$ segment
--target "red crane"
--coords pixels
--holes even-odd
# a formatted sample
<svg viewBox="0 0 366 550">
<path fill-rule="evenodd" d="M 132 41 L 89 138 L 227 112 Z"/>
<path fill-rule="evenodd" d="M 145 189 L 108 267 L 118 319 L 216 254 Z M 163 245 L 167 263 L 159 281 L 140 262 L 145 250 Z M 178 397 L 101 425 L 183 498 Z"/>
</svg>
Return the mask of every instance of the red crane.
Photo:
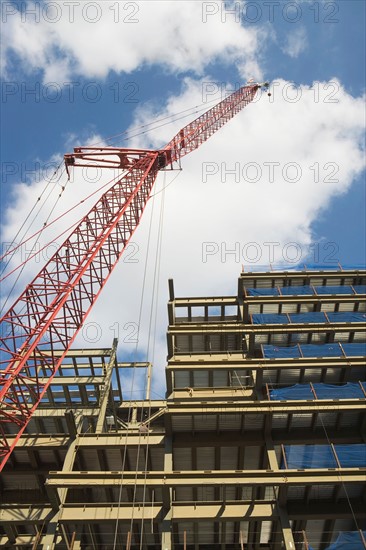
<svg viewBox="0 0 366 550">
<path fill-rule="evenodd" d="M 67 172 L 70 166 L 88 166 L 116 168 L 126 172 L 97 202 L 1 319 L 0 376 L 0 472 L 40 402 L 86 318 L 139 223 L 158 173 L 198 147 L 250 102 L 261 87 L 267 88 L 268 84 L 251 83 L 242 87 L 183 128 L 163 149 L 157 150 L 82 147 L 74 149 L 74 153 L 65 155 Z M 11 433 L 13 437 L 11 444 L 6 437 Z"/>
</svg>

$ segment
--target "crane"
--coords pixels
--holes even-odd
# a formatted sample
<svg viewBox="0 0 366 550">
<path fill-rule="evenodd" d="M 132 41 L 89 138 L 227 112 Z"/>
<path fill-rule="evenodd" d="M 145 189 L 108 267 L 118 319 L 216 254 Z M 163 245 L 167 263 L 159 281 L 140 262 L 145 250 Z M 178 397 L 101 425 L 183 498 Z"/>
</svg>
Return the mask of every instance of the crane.
<svg viewBox="0 0 366 550">
<path fill-rule="evenodd" d="M 73 153 L 65 155 L 65 163 L 68 174 L 71 167 L 84 166 L 94 166 L 100 168 L 117 168 L 123 174 L 101 197 L 27 287 L 1 319 L 0 360 L 0 472 L 4 466 L 53 379 L 92 307 L 139 224 L 159 171 L 171 167 L 183 157 L 197 148 L 254 99 L 257 91 L 262 88 L 268 89 L 268 82 L 260 84 L 250 82 L 243 86 L 180 130 L 166 146 L 158 150 L 105 147 L 76 147 Z M 11 442 L 6 438 L 9 433 L 13 434 Z"/>
</svg>

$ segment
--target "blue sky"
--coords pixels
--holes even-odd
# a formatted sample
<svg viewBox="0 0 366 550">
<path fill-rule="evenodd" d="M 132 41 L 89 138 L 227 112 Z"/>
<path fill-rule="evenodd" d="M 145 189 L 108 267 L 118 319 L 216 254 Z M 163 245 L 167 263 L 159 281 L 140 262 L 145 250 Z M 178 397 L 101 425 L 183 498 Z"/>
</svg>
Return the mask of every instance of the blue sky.
<svg viewBox="0 0 366 550">
<path fill-rule="evenodd" d="M 365 117 L 362 97 L 365 92 L 365 2 L 357 0 L 286 2 L 203 2 L 162 0 L 147 2 L 118 2 L 102 2 L 75 3 L 73 15 L 65 2 L 2 2 L 2 154 L 1 215 L 3 242 L 9 243 L 46 184 L 45 168 L 76 146 L 103 140 L 108 145 L 157 147 L 167 142 L 179 128 L 195 117 L 193 106 L 219 98 L 251 77 L 273 81 L 271 99 L 264 95 L 182 163 L 184 171 L 166 192 L 161 275 L 157 290 L 159 294 L 158 352 L 159 361 L 165 354 L 167 277 L 174 277 L 178 295 L 234 293 L 242 262 L 252 267 L 269 263 L 267 242 L 278 243 L 273 263 L 285 264 L 289 243 L 297 243 L 303 263 L 365 263 L 365 187 L 363 130 Z M 148 225 L 152 209 L 147 208 L 146 217 L 136 234 L 137 262 L 120 265 L 90 319 L 100 322 L 105 344 L 112 336 L 111 325 L 137 321 L 142 269 L 146 256 Z M 129 141 L 106 139 L 130 128 L 191 108 L 187 117 Z M 76 175 L 54 213 L 66 210 L 97 185 Z M 29 231 L 40 228 L 59 192 L 59 185 Z M 16 295 L 41 265 L 42 260 L 25 270 L 12 296 Z M 301 180 L 294 182 L 291 170 L 284 179 L 283 172 L 290 163 L 302 168 Z M 122 307 L 109 318 L 108 306 L 117 294 Z M 248 247 L 253 241 L 260 247 L 261 257 L 254 263 Z M 269 182 L 268 163 L 279 163 L 274 182 Z M 260 181 L 254 181 L 248 162 L 261 167 Z M 226 172 L 237 165 L 239 182 Z M 173 178 L 169 175 L 157 182 L 159 189 Z M 9 281 L 3 286 L 3 298 L 10 289 Z M 156 209 L 162 207 L 158 197 Z"/>
<path fill-rule="evenodd" d="M 32 70 L 27 67 L 27 58 L 9 49 L 5 54 L 7 65 L 2 84 L 2 157 L 6 167 L 2 189 L 2 211 L 8 203 L 12 184 L 17 182 L 20 172 L 31 171 L 36 161 L 46 162 L 55 152 L 62 153 L 66 142 L 71 145 L 70 134 L 82 143 L 92 131 L 104 137 L 115 134 L 128 128 L 133 119 L 135 109 L 147 102 L 163 105 L 170 94 L 179 94 L 183 76 L 197 76 L 197 72 L 187 69 L 174 71 L 164 63 L 141 64 L 131 71 L 107 71 L 103 78 L 88 78 L 80 72 L 69 79 L 55 80 L 56 85 L 44 81 L 44 71 L 41 63 Z M 365 3 L 358 0 L 331 2 L 298 2 L 296 11 L 291 2 L 264 2 L 235 3 L 231 8 L 235 13 L 226 12 L 223 3 L 205 2 L 201 14 L 207 21 L 226 18 L 226 23 L 232 22 L 250 29 L 261 29 L 264 35 L 259 54 L 264 76 L 270 80 L 282 78 L 297 85 L 310 84 L 315 81 L 325 82 L 337 78 L 351 95 L 358 96 L 364 92 L 365 80 L 363 49 L 365 42 Z M 364 222 L 362 207 L 364 196 L 363 175 L 348 193 L 331 201 L 330 208 L 313 222 L 313 236 L 340 243 L 340 260 L 346 263 L 365 259 Z M 204 71 L 215 81 L 239 84 L 242 80 L 235 61 L 227 64 L 220 59 L 210 61 Z M 13 6 L 17 4 L 23 10 L 25 21 L 30 24 L 35 20 L 30 4 L 25 8 L 25 2 L 4 2 L 2 15 L 4 28 L 12 23 L 15 17 Z M 120 13 L 112 12 L 108 22 L 112 25 L 113 15 L 123 18 L 139 19 L 139 15 L 144 9 L 144 2 L 131 3 L 121 2 Z M 283 51 L 290 33 L 304 33 L 304 48 L 294 57 Z M 52 21 L 52 16 L 42 12 L 42 3 L 37 2 L 40 20 Z M 333 223 L 339 217 L 352 220 L 352 230 L 347 232 L 348 225 Z M 190 5 L 188 1 L 177 3 L 189 12 Z M 94 12 L 92 6 L 86 15 L 93 20 Z M 151 29 L 151 41 L 160 29 Z M 94 94 L 100 95 L 100 100 L 94 101 Z M 139 29 L 139 22 L 129 24 Z M 60 7 L 65 11 L 64 2 L 59 2 Z M 346 227 L 347 239 L 342 238 Z M 359 237 L 352 239 L 352 232 Z M 64 82 L 74 82 L 65 86 Z"/>
</svg>

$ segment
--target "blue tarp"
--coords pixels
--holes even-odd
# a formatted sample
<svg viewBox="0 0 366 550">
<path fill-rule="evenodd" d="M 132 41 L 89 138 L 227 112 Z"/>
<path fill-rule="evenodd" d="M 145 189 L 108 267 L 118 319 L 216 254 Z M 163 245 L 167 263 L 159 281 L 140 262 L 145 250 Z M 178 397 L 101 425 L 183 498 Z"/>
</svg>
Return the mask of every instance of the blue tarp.
<svg viewBox="0 0 366 550">
<path fill-rule="evenodd" d="M 334 323 L 362 322 L 366 322 L 366 313 L 350 312 L 343 312 L 327 313 L 327 317 L 323 312 L 308 312 L 310 313 L 290 314 L 253 314 L 252 319 L 254 324 L 277 324 L 300 323 L 327 323 L 329 318 L 329 322 Z"/>
<path fill-rule="evenodd" d="M 344 351 L 347 356 L 365 356 L 366 354 L 366 343 L 354 343 L 352 344 L 342 344 Z"/>
<path fill-rule="evenodd" d="M 354 295 L 354 291 L 359 294 L 366 294 L 366 285 L 356 285 L 352 287 L 348 285 L 330 286 L 304 286 L 275 287 L 273 288 L 247 288 L 247 294 L 254 296 L 279 295 L 279 294 L 286 295 L 313 295 L 317 294 L 322 295 L 328 294 L 332 295 L 339 294 L 347 294 Z"/>
<path fill-rule="evenodd" d="M 272 345 L 262 345 L 263 355 L 266 358 L 288 358 L 311 357 L 344 357 L 344 355 L 349 356 L 366 356 L 366 343 L 360 343 L 342 344 L 342 348 L 339 343 L 333 343 L 331 344 L 320 344 L 322 345 L 305 344 L 288 347 L 280 347 Z"/>
<path fill-rule="evenodd" d="M 321 271 L 319 270 L 328 271 L 338 271 L 342 274 L 342 271 L 365 270 L 366 266 L 362 264 L 348 264 L 344 265 L 328 263 L 324 264 L 318 263 L 311 264 L 311 263 L 307 264 L 287 265 L 289 264 L 279 265 L 264 265 L 258 264 L 254 265 L 250 264 L 249 266 L 244 265 L 244 273 L 248 272 L 267 271 L 271 272 L 282 271 Z"/>
<path fill-rule="evenodd" d="M 247 288 L 247 294 L 250 295 L 257 296 L 274 295 L 278 295 L 279 293 L 278 288 L 276 287 L 274 288 Z"/>
<path fill-rule="evenodd" d="M 340 271 L 340 265 L 337 263 L 336 265 L 328 264 L 315 264 L 307 263 L 305 264 L 299 264 L 295 269 L 299 270 L 303 269 L 304 270 L 333 270 Z M 350 268 L 348 269 L 352 269 L 354 268 Z"/>
<path fill-rule="evenodd" d="M 294 358 L 301 357 L 300 351 L 298 346 L 286 347 L 279 347 L 272 345 L 262 345 L 263 355 L 266 358 Z"/>
<path fill-rule="evenodd" d="M 351 286 L 345 285 L 341 285 L 339 286 L 316 286 L 314 287 L 316 291 L 317 294 L 329 294 L 333 295 L 338 294 L 349 294 L 353 295 L 354 293 Z"/>
<path fill-rule="evenodd" d="M 253 324 L 285 324 L 289 323 L 289 320 L 287 315 L 283 314 L 253 314 L 252 317 Z"/>
<path fill-rule="evenodd" d="M 313 295 L 314 293 L 313 287 L 309 286 L 290 286 L 288 287 L 282 287 L 281 286 L 280 291 L 282 295 Z"/>
<path fill-rule="evenodd" d="M 328 550 L 364 550 L 363 540 L 362 542 L 361 534 L 357 531 L 351 532 L 341 532 L 338 537 L 336 541 L 325 549 Z M 366 531 L 363 531 L 363 535 L 366 540 Z"/>
<path fill-rule="evenodd" d="M 333 313 L 327 313 L 330 322 L 362 322 L 366 323 L 366 313 L 362 312 L 335 312 Z"/>
<path fill-rule="evenodd" d="M 366 294 L 366 285 L 353 285 L 353 287 L 357 294 Z"/>
<path fill-rule="evenodd" d="M 318 399 L 336 399 L 359 398 L 365 398 L 365 395 L 362 390 L 359 383 L 348 383 L 341 385 L 335 385 L 320 383 L 314 383 L 313 386 L 315 393 Z M 315 397 L 310 385 L 311 384 L 297 384 L 289 387 L 274 389 L 270 390 L 270 400 L 313 400 Z M 362 382 L 362 386 L 366 392 L 366 382 Z"/>
<path fill-rule="evenodd" d="M 294 269 L 299 270 L 303 269 L 310 270 L 334 270 L 342 272 L 342 270 L 366 270 L 366 265 L 362 264 L 352 264 L 340 265 L 338 262 L 336 266 L 329 263 L 327 264 L 313 263 L 307 263 L 305 264 L 300 264 L 295 267 L 290 269 Z M 280 268 L 283 269 L 287 269 L 289 268 Z"/>
<path fill-rule="evenodd" d="M 330 468 L 337 468 L 338 466 L 336 458 L 330 445 L 285 445 L 284 448 L 286 459 L 288 469 L 293 469 Z M 334 449 L 341 467 L 366 467 L 366 444 L 352 444 L 346 445 L 342 444 L 334 445 Z M 285 464 L 283 460 L 280 468 L 285 469 Z"/>
</svg>

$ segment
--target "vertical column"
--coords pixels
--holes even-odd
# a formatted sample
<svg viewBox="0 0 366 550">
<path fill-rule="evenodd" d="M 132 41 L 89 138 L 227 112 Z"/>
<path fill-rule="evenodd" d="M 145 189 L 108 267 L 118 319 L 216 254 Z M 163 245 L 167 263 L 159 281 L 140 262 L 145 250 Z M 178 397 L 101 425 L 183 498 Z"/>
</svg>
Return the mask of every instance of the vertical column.
<svg viewBox="0 0 366 550">
<path fill-rule="evenodd" d="M 115 339 L 113 341 L 110 358 L 108 365 L 107 365 L 104 379 L 104 383 L 100 398 L 99 407 L 99 412 L 95 432 L 100 434 L 104 429 L 106 432 L 106 419 L 105 421 L 107 407 L 110 396 L 112 377 L 114 366 L 116 361 L 116 357 L 118 341 L 119 340 Z"/>
<path fill-rule="evenodd" d="M 7 524 L 2 522 L 2 526 L 8 538 L 9 543 L 13 544 L 16 546 L 17 533 L 15 528 L 13 525 Z"/>
<path fill-rule="evenodd" d="M 295 544 L 292 531 L 289 520 L 286 507 L 286 496 L 283 492 L 280 496 L 279 488 L 275 486 L 274 490 L 276 495 L 276 503 L 279 519 L 274 540 L 272 543 L 274 550 L 279 550 L 285 548 L 285 550 L 295 550 Z M 267 453 L 268 465 L 271 470 L 279 470 L 279 467 L 275 450 L 271 434 L 272 424 L 272 417 L 270 413 L 266 416 L 265 423 L 265 442 Z"/>
<path fill-rule="evenodd" d="M 174 290 L 174 286 L 173 279 L 168 279 L 169 291 L 168 313 L 169 324 L 171 325 L 175 324 L 175 312 L 174 303 L 175 299 Z"/>
<path fill-rule="evenodd" d="M 172 550 L 172 512 L 171 508 L 172 498 L 172 489 L 163 485 L 163 510 L 162 533 L 162 539 L 161 550 Z M 172 439 L 170 435 L 166 435 L 165 438 L 164 472 L 172 472 L 173 468 L 173 460 Z"/>
<path fill-rule="evenodd" d="M 243 294 L 242 287 L 242 281 L 240 277 L 238 280 L 238 321 L 241 322 L 246 323 L 248 322 L 248 318 L 247 311 L 245 313 L 244 308 Z"/>
<path fill-rule="evenodd" d="M 278 470 L 279 468 L 271 433 L 272 427 L 272 417 L 271 413 L 267 413 L 265 419 L 265 424 L 264 428 L 265 434 L 265 444 L 267 453 L 267 457 L 269 469 L 274 470 Z"/>
<path fill-rule="evenodd" d="M 59 519 L 62 509 L 62 507 L 66 499 L 68 489 L 57 489 L 58 499 L 58 509 L 48 524 L 47 531 L 43 544 L 43 550 L 53 550 L 55 547 L 57 536 L 59 533 Z M 68 472 L 72 470 L 76 456 L 78 437 L 71 442 L 71 443 L 67 451 L 62 470 L 64 472 Z M 68 547 L 69 545 L 66 533 L 62 530 L 62 534 Z M 55 501 L 53 493 L 51 495 L 50 493 L 51 501 Z M 77 546 L 75 541 L 73 548 L 76 550 Z M 55 506 L 54 502 L 53 506 Z"/>
<path fill-rule="evenodd" d="M 169 282 L 169 292 L 168 313 L 169 325 L 175 325 L 175 304 L 174 287 L 173 280 L 169 278 L 168 284 Z M 175 337 L 169 333 L 168 330 L 167 335 L 168 358 L 171 358 L 174 354 L 174 341 Z"/>
<path fill-rule="evenodd" d="M 263 390 L 263 366 L 258 364 L 258 368 L 256 370 L 252 370 L 252 373 L 255 390 L 256 396 L 255 398 L 258 400 L 262 400 L 264 399 Z"/>
</svg>

